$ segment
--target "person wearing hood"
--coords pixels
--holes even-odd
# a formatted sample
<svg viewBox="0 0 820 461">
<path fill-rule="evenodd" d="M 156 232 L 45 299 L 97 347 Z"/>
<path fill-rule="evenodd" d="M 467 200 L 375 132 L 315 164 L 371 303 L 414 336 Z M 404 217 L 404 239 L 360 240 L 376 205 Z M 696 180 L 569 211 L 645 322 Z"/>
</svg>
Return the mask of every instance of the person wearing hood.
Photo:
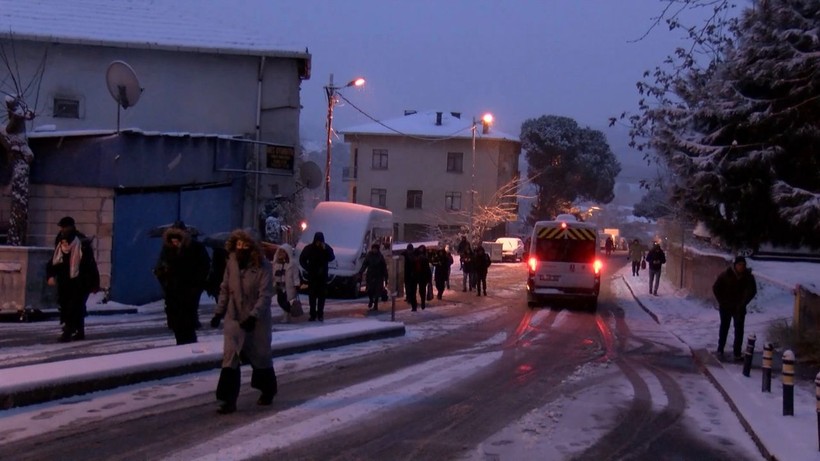
<svg viewBox="0 0 820 461">
<path fill-rule="evenodd" d="M 257 405 L 270 405 L 277 392 L 277 381 L 273 366 L 271 345 L 272 333 L 271 305 L 273 290 L 271 263 L 264 257 L 261 245 L 248 233 L 242 229 L 233 231 L 226 243 L 228 258 L 214 314 L 210 324 L 216 329 L 224 318 L 222 367 L 215 395 L 220 404 L 218 412 L 224 414 L 236 412 L 236 403 L 240 388 L 240 363 L 249 363 L 252 368 L 251 387 L 261 391 Z"/>
<path fill-rule="evenodd" d="M 387 265 L 385 259 L 380 250 L 379 244 L 373 244 L 368 252 L 365 256 L 363 264 L 358 274 L 360 278 L 366 271 L 366 289 L 369 300 L 368 303 L 368 310 L 373 311 L 378 311 L 378 303 L 384 291 L 388 275 Z"/>
<path fill-rule="evenodd" d="M 648 265 L 649 273 L 649 288 L 650 294 L 657 296 L 658 286 L 659 288 L 660 277 L 662 269 L 662 265 L 666 263 L 666 259 L 665 254 L 661 247 L 659 242 L 654 242 L 652 247 L 646 255 L 645 259 Z"/>
<path fill-rule="evenodd" d="M 328 267 L 329 263 L 335 260 L 335 254 L 331 246 L 325 243 L 325 238 L 323 232 L 315 232 L 312 243 L 305 246 L 300 255 L 299 262 L 301 267 L 305 270 L 308 287 L 309 309 L 309 321 L 323 321 L 324 317 L 324 310 L 327 293 L 328 273 Z"/>
<path fill-rule="evenodd" d="M 745 319 L 747 311 L 746 307 L 757 294 L 756 281 L 746 263 L 746 259 L 742 256 L 736 257 L 732 266 L 728 268 L 717 277 L 713 285 L 713 292 L 719 306 L 720 321 L 717 351 L 718 356 L 723 356 L 730 323 L 734 323 L 734 332 L 733 353 L 735 361 L 742 359 L 742 349 Z"/>
<path fill-rule="evenodd" d="M 85 339 L 84 319 L 87 314 L 86 302 L 91 292 L 98 290 L 100 281 L 99 272 L 90 242 L 84 240 L 82 235 L 73 228 L 73 219 L 67 217 L 60 221 L 61 232 L 57 235 L 54 252 L 46 267 L 47 285 L 57 287 L 57 300 L 60 307 L 60 322 L 63 326 L 59 342 L 65 342 Z M 70 226 L 63 226 L 71 219 Z"/>
<path fill-rule="evenodd" d="M 163 232 L 163 246 L 153 272 L 162 287 L 164 294 L 167 325 L 174 333 L 177 345 L 188 344 L 197 342 L 196 330 L 200 325 L 198 315 L 200 298 L 205 286 L 210 267 L 210 259 L 204 246 L 199 242 L 194 242 L 191 234 L 183 222 L 179 221 Z"/>
<path fill-rule="evenodd" d="M 273 278 L 277 301 L 278 305 L 285 311 L 284 318 L 284 322 L 290 322 L 291 318 L 291 303 L 298 297 L 298 288 L 301 283 L 298 267 L 293 256 L 293 248 L 288 244 L 282 244 L 276 249 L 273 259 Z"/>
</svg>

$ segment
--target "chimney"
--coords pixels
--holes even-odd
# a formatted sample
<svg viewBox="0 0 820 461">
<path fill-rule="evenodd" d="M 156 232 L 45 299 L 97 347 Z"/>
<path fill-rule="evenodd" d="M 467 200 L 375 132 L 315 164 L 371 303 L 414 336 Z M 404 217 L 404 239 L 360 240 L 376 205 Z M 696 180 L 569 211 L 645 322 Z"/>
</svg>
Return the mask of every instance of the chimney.
<svg viewBox="0 0 820 461">
<path fill-rule="evenodd" d="M 451 115 L 457 119 L 460 119 L 461 117 L 461 113 L 459 112 L 451 112 Z"/>
<path fill-rule="evenodd" d="M 415 114 L 418 112 L 415 110 L 404 110 L 404 115 L 406 116 Z"/>
<path fill-rule="evenodd" d="M 442 125 L 442 117 L 443 113 L 441 112 L 436 112 L 436 125 L 438 126 Z"/>
</svg>

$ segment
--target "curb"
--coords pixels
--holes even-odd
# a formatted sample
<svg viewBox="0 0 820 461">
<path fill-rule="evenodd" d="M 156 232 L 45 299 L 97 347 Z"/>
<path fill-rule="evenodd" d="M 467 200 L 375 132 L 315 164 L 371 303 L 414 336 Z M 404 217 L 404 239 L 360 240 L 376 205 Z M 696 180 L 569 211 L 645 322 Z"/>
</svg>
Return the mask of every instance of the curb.
<svg viewBox="0 0 820 461">
<path fill-rule="evenodd" d="M 150 381 L 220 368 L 222 357 L 222 337 L 212 341 L 158 348 L 57 362 L 65 370 L 59 378 L 52 378 L 54 363 L 44 363 L 0 370 L 0 410 L 29 405 Z M 327 349 L 374 340 L 402 336 L 407 332 L 403 323 L 372 321 L 367 324 L 351 322 L 349 331 L 329 334 L 321 331 L 322 327 L 306 328 L 281 332 L 279 338 L 273 339 L 272 358 L 310 351 Z M 111 369 L 102 362 L 117 359 L 122 365 Z"/>
<path fill-rule="evenodd" d="M 726 371 L 722 364 L 714 359 L 709 352 L 704 349 L 695 349 L 676 335 L 672 334 L 684 345 L 689 348 L 692 357 L 702 374 L 704 374 L 714 387 L 722 396 L 729 406 L 764 458 L 771 461 L 776 461 L 777 459 L 769 450 L 758 434 L 754 430 L 751 424 L 745 417 L 738 407 L 736 403 L 722 385 L 720 380 L 715 376 L 711 367 L 719 368 L 724 371 Z M 636 302 L 657 324 L 662 325 L 658 316 L 642 303 L 625 277 L 621 276 L 621 278 Z M 710 361 L 714 363 L 709 364 Z"/>
</svg>

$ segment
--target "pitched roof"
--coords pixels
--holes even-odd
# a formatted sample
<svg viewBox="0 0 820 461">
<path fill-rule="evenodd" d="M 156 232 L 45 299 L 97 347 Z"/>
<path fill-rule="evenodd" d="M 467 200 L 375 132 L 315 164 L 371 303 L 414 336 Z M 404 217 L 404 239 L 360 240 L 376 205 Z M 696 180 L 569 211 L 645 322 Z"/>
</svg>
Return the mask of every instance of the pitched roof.
<svg viewBox="0 0 820 461">
<path fill-rule="evenodd" d="M 89 45 L 246 55 L 285 57 L 310 60 L 308 52 L 279 46 L 272 34 L 276 33 L 261 16 L 253 24 L 240 20 L 240 15 L 231 13 L 242 6 L 241 2 L 204 0 L 0 0 L 0 37 L 17 39 Z"/>
<path fill-rule="evenodd" d="M 338 130 L 337 131 L 346 135 L 362 134 L 368 135 L 403 136 L 431 138 L 472 138 L 471 128 L 473 119 L 457 112 L 421 111 L 411 113 L 402 117 L 375 122 Z M 490 139 L 520 142 L 519 138 L 496 130 L 491 127 L 488 133 L 484 134 L 481 129 L 477 129 L 476 137 L 480 139 Z M 441 114 L 441 123 L 437 124 L 438 114 Z"/>
</svg>

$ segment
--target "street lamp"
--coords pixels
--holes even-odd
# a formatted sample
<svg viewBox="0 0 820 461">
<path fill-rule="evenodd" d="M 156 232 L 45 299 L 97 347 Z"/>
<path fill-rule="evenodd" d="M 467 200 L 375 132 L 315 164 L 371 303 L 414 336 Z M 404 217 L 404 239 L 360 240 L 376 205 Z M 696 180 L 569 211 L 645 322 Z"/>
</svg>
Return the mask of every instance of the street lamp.
<svg viewBox="0 0 820 461">
<path fill-rule="evenodd" d="M 331 146 L 333 110 L 336 102 L 336 92 L 341 89 L 353 86 L 362 86 L 365 82 L 364 78 L 357 78 L 349 82 L 342 86 L 333 86 L 333 75 L 331 72 L 328 85 L 324 87 L 326 94 L 328 104 L 326 125 L 327 129 L 326 150 L 325 197 L 325 201 L 330 201 L 331 155 Z"/>
<path fill-rule="evenodd" d="M 476 159 L 476 134 L 478 125 L 475 117 L 473 117 L 471 126 L 472 146 L 472 165 L 471 174 L 470 197 L 469 224 L 471 233 L 473 231 L 474 225 L 473 220 L 475 200 L 475 181 Z M 485 113 L 481 118 L 482 132 L 484 134 L 488 134 L 490 125 L 493 121 L 493 116 L 489 113 Z"/>
</svg>

